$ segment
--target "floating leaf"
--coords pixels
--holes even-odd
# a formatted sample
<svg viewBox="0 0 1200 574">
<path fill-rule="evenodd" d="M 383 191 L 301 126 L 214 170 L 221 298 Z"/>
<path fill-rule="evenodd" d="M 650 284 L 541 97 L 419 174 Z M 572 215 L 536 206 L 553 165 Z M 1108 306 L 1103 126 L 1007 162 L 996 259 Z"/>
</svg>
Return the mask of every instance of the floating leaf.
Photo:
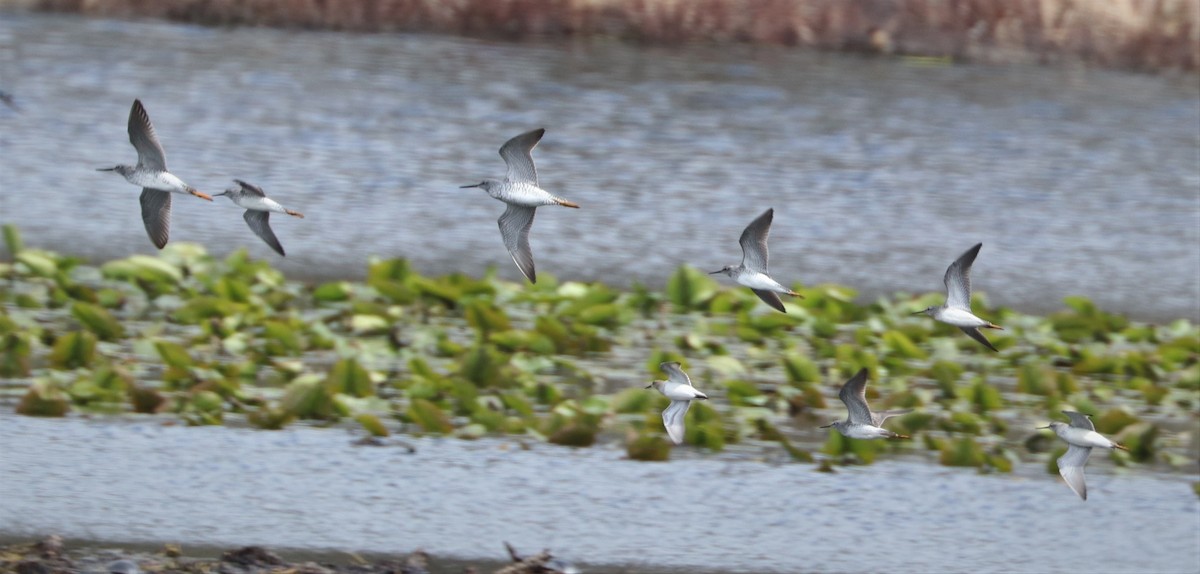
<svg viewBox="0 0 1200 574">
<path fill-rule="evenodd" d="M 340 393 L 358 397 L 374 396 L 375 392 L 374 385 L 371 379 L 370 373 L 353 358 L 348 358 L 340 360 L 334 364 L 327 377 L 326 384 L 331 393 Z"/>
<path fill-rule="evenodd" d="M 355 314 L 350 319 L 350 328 L 352 333 L 357 336 L 375 336 L 388 333 L 391 326 L 389 322 L 386 318 L 377 315 L 359 314 Z"/>
<path fill-rule="evenodd" d="M 337 411 L 333 403 L 333 398 L 321 379 L 317 375 L 307 374 L 298 377 L 289 384 L 280 403 L 284 411 L 300 418 L 323 419 L 332 419 L 337 418 Z"/>
<path fill-rule="evenodd" d="M 35 382 L 21 399 L 16 408 L 16 413 L 27 416 L 50 417 L 63 417 L 70 409 L 69 403 L 65 395 L 52 381 L 43 379 Z"/>
<path fill-rule="evenodd" d="M 671 447 L 670 443 L 660 435 L 656 434 L 642 434 L 635 438 L 626 445 L 627 455 L 629 459 L 643 461 L 665 461 L 669 459 Z"/>
<path fill-rule="evenodd" d="M 349 300 L 352 290 L 351 283 L 344 281 L 338 281 L 323 284 L 319 286 L 314 290 L 313 295 L 314 300 L 321 302 L 339 302 Z"/>
<path fill-rule="evenodd" d="M 180 269 L 158 258 L 141 255 L 135 255 L 125 259 L 108 262 L 101 267 L 103 274 L 108 278 L 120 280 L 136 280 L 177 284 L 184 278 Z"/>
<path fill-rule="evenodd" d="M 453 426 L 443 411 L 437 405 L 427 400 L 414 398 L 408 410 L 408 417 L 426 432 L 445 434 L 453 431 Z"/>
<path fill-rule="evenodd" d="M 96 337 L 89 332 L 83 331 L 73 331 L 59 338 L 55 343 L 49 357 L 51 365 L 60 369 L 71 369 L 89 367 L 95 358 Z"/>
<path fill-rule="evenodd" d="M 10 332 L 0 337 L 0 377 L 28 377 L 31 371 L 30 364 L 31 349 L 29 339 L 22 335 L 14 332 Z"/>
<path fill-rule="evenodd" d="M 178 370 L 185 371 L 191 368 L 194 364 L 190 355 L 182 345 L 171 341 L 159 340 L 154 343 L 155 348 L 163 361 L 167 366 Z"/>
<path fill-rule="evenodd" d="M 703 302 L 713 295 L 717 289 L 716 283 L 705 274 L 694 268 L 686 265 L 678 268 L 668 281 L 667 286 L 667 298 L 675 308 L 676 312 L 685 312 L 699 308 Z"/>
<path fill-rule="evenodd" d="M 156 390 L 135 385 L 131 383 L 128 391 L 128 395 L 131 406 L 136 413 L 154 414 L 159 412 L 166 404 L 166 399 Z"/>
<path fill-rule="evenodd" d="M 799 384 L 801 387 L 808 383 L 815 383 L 820 381 L 820 370 L 814 362 L 807 358 L 794 353 L 788 353 L 783 360 L 783 365 L 789 380 L 794 384 Z"/>
<path fill-rule="evenodd" d="M 376 415 L 369 413 L 360 413 L 354 418 L 358 423 L 373 436 L 378 437 L 386 437 L 390 435 L 389 431 Z"/>
<path fill-rule="evenodd" d="M 5 224 L 0 228 L 2 230 L 4 241 L 10 255 L 15 256 L 23 250 L 23 244 L 18 230 L 14 224 Z"/>
<path fill-rule="evenodd" d="M 58 264 L 53 256 L 40 251 L 30 250 L 22 250 L 14 255 L 14 260 L 18 263 L 22 264 L 35 276 L 51 278 L 55 276 L 58 270 Z"/>
<path fill-rule="evenodd" d="M 101 307 L 87 303 L 77 302 L 72 307 L 72 315 L 78 320 L 101 340 L 111 341 L 124 337 L 124 330 L 121 324 L 106 310 Z"/>
<path fill-rule="evenodd" d="M 978 467 L 984 464 L 984 455 L 982 450 L 972 437 L 961 437 L 950 441 L 944 441 L 941 448 L 940 463 L 945 466 L 960 467 Z"/>
</svg>

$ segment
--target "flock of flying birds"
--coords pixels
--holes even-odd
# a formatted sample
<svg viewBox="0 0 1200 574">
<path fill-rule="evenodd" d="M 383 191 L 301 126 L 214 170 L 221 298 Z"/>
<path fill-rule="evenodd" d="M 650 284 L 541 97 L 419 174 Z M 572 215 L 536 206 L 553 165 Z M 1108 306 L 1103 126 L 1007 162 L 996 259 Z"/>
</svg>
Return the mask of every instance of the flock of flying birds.
<svg viewBox="0 0 1200 574">
<path fill-rule="evenodd" d="M 538 207 L 554 205 L 579 209 L 579 205 L 541 189 L 531 152 L 544 135 L 545 129 L 536 129 L 511 138 L 498 150 L 508 169 L 503 180 L 489 179 L 462 188 L 480 188 L 507 206 L 498 221 L 503 241 L 517 267 L 532 282 L 536 282 L 536 273 L 528 236 Z M 211 201 L 213 196 L 201 192 L 168 171 L 163 150 L 143 104 L 135 99 L 128 118 L 128 135 L 138 155 L 138 164 L 99 169 L 118 173 L 131 183 L 143 188 L 140 198 L 143 222 L 151 241 L 161 250 L 168 242 L 172 194 L 187 194 Z M 738 239 L 744 255 L 739 266 L 728 265 L 710 274 L 726 274 L 738 283 L 750 288 L 760 299 L 779 312 L 787 312 L 779 294 L 801 297 L 768 274 L 768 238 L 774 212 L 769 208 L 749 224 Z M 998 351 L 979 330 L 1002 328 L 970 312 L 970 269 L 981 247 L 979 242 L 951 263 L 944 276 L 946 303 L 915 312 L 956 327 L 992 351 Z M 1071 423 L 1051 422 L 1048 427 L 1069 444 L 1067 452 L 1057 460 L 1059 471 L 1069 487 L 1083 499 L 1087 497 L 1083 471 L 1092 448 L 1126 449 L 1096 432 L 1088 415 L 1064 410 Z M 886 418 L 907 413 L 912 409 L 872 412 L 864 397 L 869 372 L 863 368 L 845 383 L 838 394 L 848 411 L 848 418 L 820 428 L 834 428 L 844 436 L 856 439 L 909 438 L 881 427 Z M 268 197 L 260 187 L 235 179 L 236 186 L 214 195 L 227 197 L 246 210 L 243 217 L 253 232 L 282 257 L 285 251 L 268 224 L 271 212 L 303 218 L 303 214 L 287 208 Z M 693 400 L 705 400 L 709 397 L 695 388 L 678 362 L 663 362 L 659 368 L 669 376 L 665 381 L 654 381 L 649 385 L 671 400 L 661 415 L 668 435 L 676 445 L 684 442 L 684 418 Z"/>
</svg>

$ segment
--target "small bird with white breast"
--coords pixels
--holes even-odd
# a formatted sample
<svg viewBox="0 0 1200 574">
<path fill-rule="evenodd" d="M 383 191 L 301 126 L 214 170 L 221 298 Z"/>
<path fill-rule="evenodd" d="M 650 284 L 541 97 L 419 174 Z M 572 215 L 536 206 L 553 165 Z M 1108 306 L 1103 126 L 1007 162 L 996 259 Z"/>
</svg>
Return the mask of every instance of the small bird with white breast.
<svg viewBox="0 0 1200 574">
<path fill-rule="evenodd" d="M 743 261 L 737 266 L 728 265 L 709 274 L 726 274 L 742 285 L 749 287 L 759 298 L 778 311 L 787 313 L 778 294 L 780 293 L 803 298 L 800 294 L 780 284 L 768 275 L 768 238 L 773 218 L 773 208 L 769 208 L 746 227 L 740 237 L 739 242 L 743 252 Z"/>
<path fill-rule="evenodd" d="M 214 196 L 227 196 L 237 205 L 246 209 L 243 216 L 250 229 L 275 251 L 282 256 L 286 255 L 282 246 L 269 225 L 269 216 L 271 212 L 283 213 L 299 218 L 305 218 L 302 213 L 286 208 L 266 195 L 262 188 L 248 183 L 244 181 L 235 179 L 238 186 L 229 188 Z"/>
<path fill-rule="evenodd" d="M 1088 415 L 1072 411 L 1062 411 L 1070 420 L 1069 424 L 1055 421 L 1040 429 L 1051 429 L 1069 445 L 1067 452 L 1056 461 L 1060 474 L 1071 489 L 1085 501 L 1087 498 L 1087 493 L 1084 470 L 1092 448 L 1129 450 L 1125 447 L 1112 441 L 1095 431 L 1095 426 Z"/>
<path fill-rule="evenodd" d="M 970 309 L 971 294 L 970 269 L 982 245 L 978 243 L 962 255 L 949 266 L 944 276 L 944 282 L 947 292 L 946 304 L 939 306 L 932 306 L 912 314 L 926 314 L 937 320 L 957 327 L 969 336 L 993 351 L 998 351 L 978 329 L 983 328 L 1002 330 L 1003 328 L 988 321 L 975 316 Z"/>
<path fill-rule="evenodd" d="M 212 197 L 187 184 L 167 170 L 164 152 L 146 111 L 140 100 L 135 99 L 129 114 L 127 129 L 130 141 L 138 153 L 138 163 L 134 166 L 121 164 L 110 168 L 101 168 L 97 170 L 115 172 L 121 175 L 129 182 L 143 188 L 140 198 L 142 217 L 147 233 L 155 246 L 161 250 L 168 242 L 171 211 L 171 193 L 193 195 L 212 202 Z"/>
<path fill-rule="evenodd" d="M 862 368 L 842 386 L 839 392 L 839 399 L 847 406 L 848 414 L 847 420 L 833 422 L 820 428 L 834 428 L 846 437 L 857 439 L 900 438 L 905 439 L 910 437 L 881 428 L 884 421 L 890 417 L 910 413 L 912 409 L 893 410 L 877 412 L 871 411 L 866 400 L 865 393 L 868 376 L 868 369 Z"/>
<path fill-rule="evenodd" d="M 494 198 L 507 204 L 507 210 L 497 219 L 504 243 L 515 263 L 531 283 L 536 283 L 536 273 L 528 236 L 538 206 L 559 205 L 564 207 L 579 208 L 578 204 L 553 195 L 539 187 L 538 178 L 531 152 L 545 133 L 545 129 L 536 129 L 511 138 L 498 151 L 507 165 L 507 172 L 504 180 L 486 179 L 477 184 L 467 185 L 460 188 L 481 188 Z"/>
<path fill-rule="evenodd" d="M 688 376 L 682 369 L 679 362 L 664 362 L 659 365 L 661 370 L 668 375 L 668 380 L 664 381 L 658 380 L 652 381 L 646 389 L 654 388 L 672 401 L 662 414 L 663 421 L 669 437 L 677 445 L 683 443 L 685 428 L 684 420 L 693 400 L 708 400 L 707 395 L 694 388 Z"/>
</svg>

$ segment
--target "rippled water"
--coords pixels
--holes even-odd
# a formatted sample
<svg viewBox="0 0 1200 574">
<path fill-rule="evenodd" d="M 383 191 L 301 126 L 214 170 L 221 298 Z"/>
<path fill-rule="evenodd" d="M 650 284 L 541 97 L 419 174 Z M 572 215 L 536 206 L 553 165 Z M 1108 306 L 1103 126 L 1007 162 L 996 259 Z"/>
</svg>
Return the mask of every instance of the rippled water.
<svg viewBox="0 0 1200 574">
<path fill-rule="evenodd" d="M 505 276 L 518 279 L 494 224 L 502 206 L 478 192 L 455 187 L 504 173 L 496 148 L 511 135 L 539 126 L 549 129 L 536 154 L 543 186 L 584 206 L 582 210 L 542 209 L 531 237 L 540 272 L 573 279 L 642 280 L 658 286 L 678 263 L 713 269 L 740 259 L 736 239 L 744 225 L 768 206 L 776 207 L 772 267 L 784 282 L 842 282 L 870 295 L 898 290 L 937 291 L 946 265 L 977 240 L 986 243 L 975 268 L 975 283 L 997 302 L 1035 311 L 1054 309 L 1065 294 L 1087 294 L 1105 307 L 1150 319 L 1200 318 L 1200 96 L 1194 77 L 1170 78 L 1079 69 L 926 65 L 746 47 L 641 48 L 601 41 L 572 44 L 500 44 L 428 35 L 358 35 L 89 20 L 64 16 L 6 14 L 0 21 L 0 87 L 17 95 L 23 114 L 0 108 L 0 221 L 19 223 L 29 243 L 101 260 L 153 249 L 141 226 L 134 187 L 94 168 L 134 159 L 124 131 L 130 101 L 141 97 L 155 122 L 173 170 L 201 190 L 219 191 L 235 176 L 257 183 L 307 219 L 276 218 L 275 228 L 290 256 L 281 261 L 250 233 L 232 203 L 176 198 L 171 240 L 202 242 L 219 254 L 244 246 L 296 277 L 360 276 L 370 255 L 409 257 L 423 272 L 480 272 L 495 264 Z"/>
<path fill-rule="evenodd" d="M 712 455 L 681 448 L 670 464 L 629 462 L 612 446 L 577 449 L 536 444 L 527 449 L 509 440 L 410 439 L 416 450 L 350 446 L 353 436 L 343 431 L 294 427 L 274 432 L 215 427 L 186 429 L 135 416 L 125 423 L 74 418 L 50 420 L 0 415 L 0 489 L 0 523 L 9 534 L 59 533 L 67 538 L 122 542 L 178 540 L 186 546 L 260 544 L 276 548 L 332 549 L 404 554 L 418 547 L 442 556 L 497 558 L 501 540 L 532 551 L 548 546 L 558 555 L 591 565 L 590 572 L 614 571 L 596 564 L 631 563 L 636 571 L 689 572 L 699 569 L 752 572 L 1193 572 L 1200 563 L 1200 505 L 1187 478 L 1117 470 L 1104 456 L 1094 456 L 1088 470 L 1090 500 L 1084 503 L 1038 465 L 1024 465 L 1013 475 L 980 475 L 971 469 L 949 469 L 926 463 L 891 461 L 824 474 L 805 464 L 772 464 L 733 454 Z"/>
</svg>

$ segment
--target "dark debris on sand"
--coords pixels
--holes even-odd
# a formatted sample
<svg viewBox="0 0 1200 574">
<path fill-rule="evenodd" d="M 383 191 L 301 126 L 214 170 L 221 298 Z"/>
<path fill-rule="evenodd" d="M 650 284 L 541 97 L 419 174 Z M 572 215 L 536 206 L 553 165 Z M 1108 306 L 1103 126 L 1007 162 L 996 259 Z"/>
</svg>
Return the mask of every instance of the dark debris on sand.
<svg viewBox="0 0 1200 574">
<path fill-rule="evenodd" d="M 190 558 L 182 556 L 177 546 L 167 545 L 159 553 L 88 549 L 66 549 L 62 537 L 50 536 L 37 542 L 13 544 L 0 547 L 0 574 L 65 574 L 88 573 L 138 574 L 176 573 L 199 574 L 434 574 L 442 573 L 484 574 L 473 567 L 460 567 L 456 569 L 435 568 L 428 553 L 418 550 L 402 558 L 380 560 L 376 562 L 361 560 L 351 564 L 320 563 L 311 561 L 291 563 L 272 551 L 258 546 L 248 546 L 224 552 L 219 559 Z M 505 543 L 513 563 L 496 570 L 494 574 L 572 574 L 580 571 L 556 559 L 547 551 L 522 558 L 513 548 Z"/>
</svg>

